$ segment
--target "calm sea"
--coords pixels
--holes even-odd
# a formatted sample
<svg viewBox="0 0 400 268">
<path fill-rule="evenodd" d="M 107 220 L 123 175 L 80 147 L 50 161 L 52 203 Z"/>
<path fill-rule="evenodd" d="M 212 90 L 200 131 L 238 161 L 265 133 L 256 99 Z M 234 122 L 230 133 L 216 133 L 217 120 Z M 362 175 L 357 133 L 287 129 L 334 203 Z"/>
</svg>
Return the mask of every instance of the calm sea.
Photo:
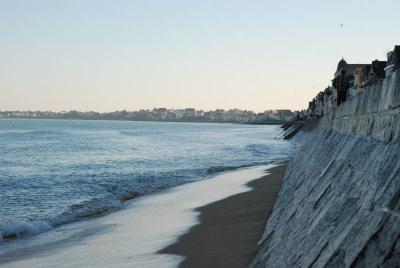
<svg viewBox="0 0 400 268">
<path fill-rule="evenodd" d="M 109 121 L 49 120 L 0 119 L 0 239 L 14 238 L 29 234 L 36 234 L 50 229 L 55 226 L 109 213 L 123 207 L 123 201 L 142 194 L 192 181 L 204 179 L 215 173 L 246 166 L 258 165 L 288 159 L 295 148 L 292 143 L 274 138 L 280 133 L 279 126 L 267 126 L 224 124 L 174 123 Z"/>
</svg>

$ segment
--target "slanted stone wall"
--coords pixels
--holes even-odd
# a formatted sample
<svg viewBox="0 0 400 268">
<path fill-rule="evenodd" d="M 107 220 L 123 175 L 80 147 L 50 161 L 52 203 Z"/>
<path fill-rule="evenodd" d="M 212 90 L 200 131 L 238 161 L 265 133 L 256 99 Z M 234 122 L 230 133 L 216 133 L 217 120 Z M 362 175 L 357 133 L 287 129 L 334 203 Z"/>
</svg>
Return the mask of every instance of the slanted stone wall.
<svg viewBox="0 0 400 268">
<path fill-rule="evenodd" d="M 400 143 L 400 70 L 397 70 L 388 77 L 378 82 L 367 87 L 361 92 L 322 117 L 320 121 L 321 126 L 343 132 L 352 133 L 357 135 L 370 136 L 381 141 L 388 142 L 395 142 Z"/>
<path fill-rule="evenodd" d="M 398 267 L 400 262 L 400 75 L 399 70 L 384 80 L 368 87 L 364 91 L 321 118 L 313 130 L 300 133 L 301 144 L 295 156 L 289 163 L 282 187 L 272 213 L 268 220 L 265 231 L 260 241 L 261 249 L 253 262 L 251 267 Z"/>
</svg>

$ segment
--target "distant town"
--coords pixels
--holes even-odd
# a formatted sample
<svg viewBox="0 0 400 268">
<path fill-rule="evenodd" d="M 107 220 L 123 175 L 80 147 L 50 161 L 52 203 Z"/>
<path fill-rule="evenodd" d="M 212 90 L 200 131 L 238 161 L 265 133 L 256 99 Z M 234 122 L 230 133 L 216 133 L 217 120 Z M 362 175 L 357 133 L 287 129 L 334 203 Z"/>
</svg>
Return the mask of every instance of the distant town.
<svg viewBox="0 0 400 268">
<path fill-rule="evenodd" d="M 92 120 L 116 120 L 139 121 L 155 121 L 178 122 L 204 122 L 227 123 L 262 124 L 282 124 L 294 118 L 297 113 L 287 109 L 275 110 L 270 110 L 260 113 L 245 110 L 235 109 L 226 110 L 222 109 L 218 109 L 211 111 L 196 110 L 195 108 L 176 109 L 158 108 L 144 110 L 132 111 L 121 110 L 113 112 L 101 113 L 90 111 L 91 112 L 68 111 L 57 112 L 45 111 L 0 111 L 0 118 L 20 118 L 43 119 L 69 119 Z"/>
</svg>

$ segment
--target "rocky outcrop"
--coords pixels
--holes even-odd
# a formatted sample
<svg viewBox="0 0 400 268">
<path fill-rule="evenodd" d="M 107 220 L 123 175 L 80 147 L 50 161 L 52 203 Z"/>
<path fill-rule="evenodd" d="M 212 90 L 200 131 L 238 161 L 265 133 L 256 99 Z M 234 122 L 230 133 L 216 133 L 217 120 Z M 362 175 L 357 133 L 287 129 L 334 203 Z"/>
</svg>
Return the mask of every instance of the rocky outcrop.
<svg viewBox="0 0 400 268">
<path fill-rule="evenodd" d="M 400 74 L 399 69 L 384 80 L 372 85 L 333 111 L 319 119 L 317 125 L 310 132 L 302 129 L 296 138 L 302 140 L 295 157 L 290 161 L 283 184 L 273 211 L 268 220 L 264 234 L 260 241 L 261 249 L 253 262 L 251 267 L 397 267 L 400 263 Z"/>
</svg>

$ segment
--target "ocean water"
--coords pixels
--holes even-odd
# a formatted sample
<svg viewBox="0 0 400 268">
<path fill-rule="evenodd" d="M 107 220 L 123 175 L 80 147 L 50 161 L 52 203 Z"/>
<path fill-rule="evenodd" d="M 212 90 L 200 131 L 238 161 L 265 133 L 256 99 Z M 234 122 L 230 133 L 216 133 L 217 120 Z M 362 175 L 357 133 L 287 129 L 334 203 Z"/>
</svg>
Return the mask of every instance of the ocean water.
<svg viewBox="0 0 400 268">
<path fill-rule="evenodd" d="M 28 235 L 38 234 L 59 225 L 103 215 L 124 208 L 124 201 L 140 195 L 192 181 L 202 180 L 216 173 L 241 167 L 259 165 L 288 159 L 294 150 L 294 146 L 291 142 L 275 139 L 281 131 L 278 126 L 219 124 L 179 123 L 108 121 L 1 119 L 0 119 L 0 240 L 4 241 Z"/>
</svg>

